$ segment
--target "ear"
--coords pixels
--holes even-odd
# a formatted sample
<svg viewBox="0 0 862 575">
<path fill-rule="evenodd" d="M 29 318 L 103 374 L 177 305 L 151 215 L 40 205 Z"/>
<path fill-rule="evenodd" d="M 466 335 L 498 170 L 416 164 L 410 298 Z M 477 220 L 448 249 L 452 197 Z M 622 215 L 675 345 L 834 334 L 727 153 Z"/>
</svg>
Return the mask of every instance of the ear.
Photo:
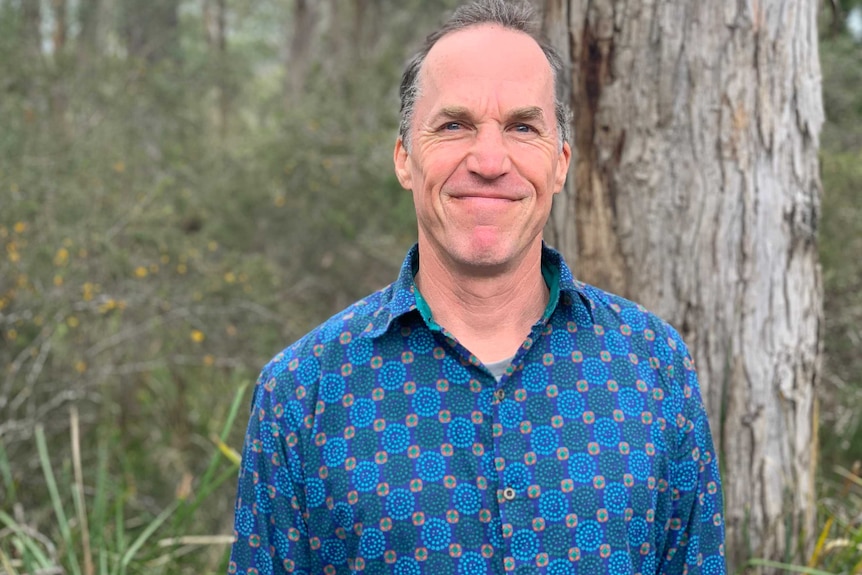
<svg viewBox="0 0 862 575">
<path fill-rule="evenodd" d="M 571 149 L 569 143 L 564 141 L 560 152 L 556 169 L 555 182 L 555 193 L 561 191 L 566 179 L 571 158 Z"/>
<path fill-rule="evenodd" d="M 395 145 L 394 154 L 394 158 L 395 173 L 401 186 L 407 190 L 412 190 L 412 169 L 410 157 L 401 137 L 398 137 Z"/>
</svg>

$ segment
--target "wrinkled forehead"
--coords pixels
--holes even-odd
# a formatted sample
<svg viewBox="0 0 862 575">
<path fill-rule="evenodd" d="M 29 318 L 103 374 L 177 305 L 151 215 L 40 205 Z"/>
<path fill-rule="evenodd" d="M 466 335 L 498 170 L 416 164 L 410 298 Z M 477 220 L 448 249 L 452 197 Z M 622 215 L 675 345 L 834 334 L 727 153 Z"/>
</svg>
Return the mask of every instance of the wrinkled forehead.
<svg viewBox="0 0 862 575">
<path fill-rule="evenodd" d="M 419 75 L 419 88 L 420 96 L 425 89 L 433 89 L 443 87 L 468 90 L 474 87 L 516 86 L 533 90 L 541 98 L 553 103 L 554 93 L 554 79 L 550 63 L 538 43 L 526 33 L 490 24 L 484 24 L 470 27 L 450 33 L 438 40 L 428 53 Z"/>
</svg>

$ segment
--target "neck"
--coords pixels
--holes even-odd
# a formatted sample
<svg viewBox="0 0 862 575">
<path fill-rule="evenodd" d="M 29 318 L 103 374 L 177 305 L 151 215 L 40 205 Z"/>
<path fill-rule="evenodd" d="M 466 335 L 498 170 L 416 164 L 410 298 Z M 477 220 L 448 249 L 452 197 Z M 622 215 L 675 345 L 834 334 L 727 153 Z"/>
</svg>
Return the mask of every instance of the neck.
<svg viewBox="0 0 862 575">
<path fill-rule="evenodd" d="M 493 273 L 445 264 L 432 249 L 424 249 L 420 241 L 420 268 L 415 278 L 416 284 L 431 310 L 435 321 L 447 330 L 484 363 L 491 363 L 511 357 L 523 342 L 532 327 L 541 317 L 549 301 L 549 291 L 541 272 L 541 239 L 520 260 Z"/>
</svg>

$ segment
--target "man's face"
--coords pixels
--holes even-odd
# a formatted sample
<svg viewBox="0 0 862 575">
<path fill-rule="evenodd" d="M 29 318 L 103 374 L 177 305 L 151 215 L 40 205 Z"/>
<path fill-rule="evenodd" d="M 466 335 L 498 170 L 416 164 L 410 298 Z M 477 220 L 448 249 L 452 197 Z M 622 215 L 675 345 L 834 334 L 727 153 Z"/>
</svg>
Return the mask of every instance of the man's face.
<svg viewBox="0 0 862 575">
<path fill-rule="evenodd" d="M 395 170 L 402 187 L 412 190 L 418 223 L 420 243 L 429 247 L 444 264 L 473 269 L 496 269 L 520 262 L 527 251 L 541 242 L 541 233 L 551 208 L 552 197 L 563 187 L 571 153 L 567 142 L 560 148 L 555 116 L 553 75 L 549 64 L 537 43 L 526 34 L 492 25 L 480 25 L 449 34 L 438 41 L 430 51 L 420 71 L 419 92 L 412 122 L 409 153 L 399 138 L 395 150 Z"/>
</svg>

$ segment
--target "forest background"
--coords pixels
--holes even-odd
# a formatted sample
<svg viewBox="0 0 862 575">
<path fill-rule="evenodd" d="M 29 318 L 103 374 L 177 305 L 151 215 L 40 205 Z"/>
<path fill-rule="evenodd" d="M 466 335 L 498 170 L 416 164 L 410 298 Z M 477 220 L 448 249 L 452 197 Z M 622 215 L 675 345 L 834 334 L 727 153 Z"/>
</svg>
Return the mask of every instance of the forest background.
<svg viewBox="0 0 862 575">
<path fill-rule="evenodd" d="M 392 280 L 407 248 L 416 240 L 412 204 L 393 176 L 390 156 L 398 121 L 397 83 L 405 59 L 457 0 L 293 0 L 0 0 L 0 463 L 0 573 L 206 573 L 226 571 L 237 465 L 252 383 L 268 358 L 331 314 Z M 822 209 L 819 244 L 824 283 L 825 314 L 818 473 L 819 528 L 824 536 L 803 570 L 837 573 L 862 573 L 862 482 L 858 468 L 862 451 L 862 123 L 862 2 L 835 0 L 822 5 L 820 49 L 826 122 L 821 139 Z"/>
</svg>

